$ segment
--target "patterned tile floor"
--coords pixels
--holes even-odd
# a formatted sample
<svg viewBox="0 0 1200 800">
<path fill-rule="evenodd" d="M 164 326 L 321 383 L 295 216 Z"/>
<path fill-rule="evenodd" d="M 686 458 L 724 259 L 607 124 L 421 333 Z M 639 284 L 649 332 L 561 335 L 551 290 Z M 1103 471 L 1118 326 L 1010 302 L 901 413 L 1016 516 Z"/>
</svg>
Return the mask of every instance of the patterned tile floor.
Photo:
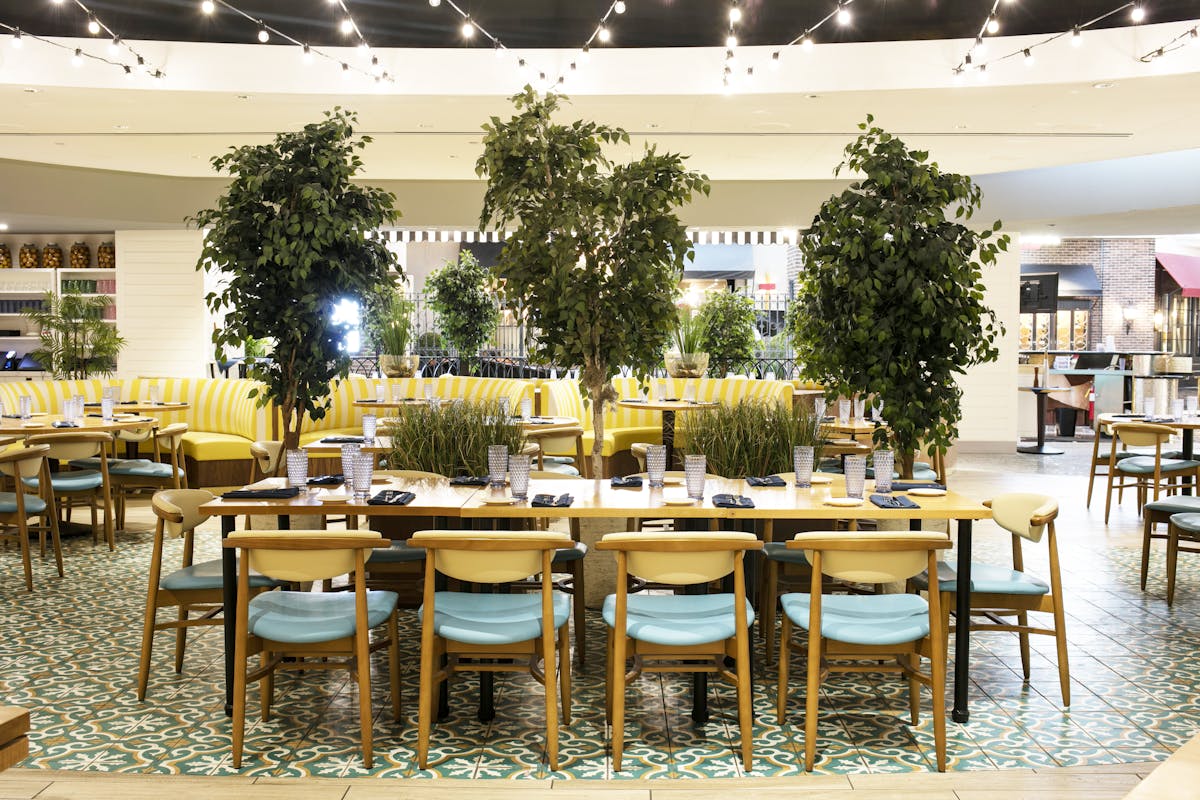
<svg viewBox="0 0 1200 800">
<path fill-rule="evenodd" d="M 1155 550 L 1148 593 L 1136 586 L 1140 527 L 1131 498 L 1103 526 L 1103 500 L 1084 510 L 1087 445 L 1076 444 L 1062 457 L 1002 456 L 962 458 L 953 476 L 955 488 L 982 497 L 1000 491 L 1026 489 L 1059 496 L 1064 580 L 1067 592 L 1073 704 L 1068 712 L 1060 702 L 1052 639 L 1035 640 L 1031 680 L 1022 681 L 1014 635 L 976 636 L 972 648 L 971 723 L 948 726 L 951 770 L 990 770 L 1029 766 L 1073 766 L 1163 759 L 1200 729 L 1200 619 L 1200 562 L 1181 558 L 1180 587 L 1174 609 L 1165 606 L 1161 548 Z M 140 704 L 133 693 L 150 537 L 148 515 L 142 506 L 113 554 L 83 538 L 68 540 L 66 580 L 56 579 L 49 561 L 37 565 L 35 594 L 23 593 L 15 550 L 0 551 L 0 701 L 25 705 L 34 711 L 33 752 L 23 766 L 31 768 L 230 775 L 229 726 L 222 712 L 220 629 L 204 629 L 190 636 L 183 675 L 172 673 L 170 637 L 159 636 L 149 699 Z M 574 720 L 562 731 L 563 770 L 552 774 L 543 762 L 540 687 L 527 676 L 497 676 L 497 718 L 486 724 L 475 719 L 475 681 L 466 677 L 453 686 L 450 719 L 434 730 L 434 769 L 422 773 L 414 765 L 417 627 L 410 611 L 405 628 L 404 723 L 396 727 L 388 720 L 383 662 L 375 663 L 375 776 L 478 778 L 672 778 L 745 776 L 738 758 L 733 691 L 722 685 L 712 688 L 712 721 L 700 726 L 690 721 L 690 681 L 680 677 L 642 677 L 630 690 L 624 770 L 612 772 L 603 713 L 603 628 L 598 616 L 591 616 L 587 669 L 574 671 Z M 358 754 L 356 694 L 342 673 L 285 674 L 277 681 L 275 717 L 268 723 L 249 718 L 244 775 L 346 777 L 366 774 Z M 822 690 L 818 773 L 892 773 L 932 770 L 933 738 L 928 713 L 919 726 L 908 725 L 906 689 L 893 675 L 834 675 Z M 782 727 L 774 718 L 774 671 L 756 676 L 755 775 L 796 775 L 802 771 L 802 686 L 793 683 L 792 715 Z M 1004 563 L 1008 541 L 988 522 L 976 527 L 979 558 Z M 1044 558 L 1032 557 L 1029 568 L 1044 566 Z"/>
</svg>

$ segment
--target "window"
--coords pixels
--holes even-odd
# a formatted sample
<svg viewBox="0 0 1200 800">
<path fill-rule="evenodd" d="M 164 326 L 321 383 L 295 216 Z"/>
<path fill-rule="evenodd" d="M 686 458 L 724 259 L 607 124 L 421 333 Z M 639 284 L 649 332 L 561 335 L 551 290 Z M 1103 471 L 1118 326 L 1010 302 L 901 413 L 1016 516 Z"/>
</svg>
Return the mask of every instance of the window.
<svg viewBox="0 0 1200 800">
<path fill-rule="evenodd" d="M 331 314 L 331 321 L 335 324 L 342 324 L 347 326 L 340 348 L 343 351 L 351 355 L 357 355 L 361 350 L 361 311 L 359 302 L 349 298 L 343 298 L 334 305 Z"/>
</svg>

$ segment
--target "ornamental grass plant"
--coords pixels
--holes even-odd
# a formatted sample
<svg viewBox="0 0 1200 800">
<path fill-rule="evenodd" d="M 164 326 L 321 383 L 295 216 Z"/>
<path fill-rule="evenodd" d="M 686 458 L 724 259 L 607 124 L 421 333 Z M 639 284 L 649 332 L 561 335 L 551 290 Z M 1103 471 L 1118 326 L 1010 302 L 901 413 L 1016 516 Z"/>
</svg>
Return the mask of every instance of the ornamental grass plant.
<svg viewBox="0 0 1200 800">
<path fill-rule="evenodd" d="M 395 421 L 388 424 L 384 432 L 391 436 L 393 445 L 386 457 L 388 469 L 427 471 L 451 477 L 458 475 L 482 476 L 488 474 L 487 449 L 489 445 L 502 444 L 507 446 L 510 454 L 519 453 L 525 442 L 523 426 L 505 413 L 498 401 L 478 402 L 462 402 L 454 401 L 436 408 L 426 405 L 403 407 Z"/>
<path fill-rule="evenodd" d="M 787 473 L 793 471 L 793 448 L 797 446 L 813 446 L 815 463 L 819 463 L 824 445 L 821 429 L 821 421 L 805 403 L 793 409 L 781 404 L 749 400 L 735 405 L 721 405 L 680 415 L 678 426 L 679 449 L 688 454 L 702 454 L 706 456 L 708 472 L 730 478 Z"/>
</svg>

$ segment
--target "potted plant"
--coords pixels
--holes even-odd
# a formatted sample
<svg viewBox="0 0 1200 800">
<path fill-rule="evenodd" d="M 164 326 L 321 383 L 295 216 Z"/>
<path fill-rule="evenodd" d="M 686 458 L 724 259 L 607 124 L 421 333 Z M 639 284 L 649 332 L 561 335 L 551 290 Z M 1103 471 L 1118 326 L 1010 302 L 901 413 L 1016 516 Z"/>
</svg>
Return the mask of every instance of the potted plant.
<svg viewBox="0 0 1200 800">
<path fill-rule="evenodd" d="M 755 342 L 755 323 L 756 315 L 753 301 L 745 295 L 735 292 L 720 291 L 709 294 L 698 310 L 703 332 L 700 349 L 709 354 L 709 360 L 715 374 L 722 375 L 742 368 L 754 358 Z"/>
<path fill-rule="evenodd" d="M 808 406 L 802 404 L 792 408 L 782 404 L 749 400 L 733 405 L 719 405 L 712 408 L 692 412 L 681 417 L 677 434 L 681 450 L 686 453 L 706 455 L 707 471 L 729 478 L 740 478 L 791 472 L 794 466 L 794 448 L 798 446 L 814 447 L 814 464 L 819 463 L 825 442 L 821 430 L 822 422 Z"/>
<path fill-rule="evenodd" d="M 627 364 L 642 379 L 658 366 L 675 322 L 675 302 L 685 263 L 692 256 L 692 246 L 676 211 L 697 193 L 707 194 L 710 186 L 704 175 L 685 169 L 682 156 L 647 148 L 640 159 L 616 165 L 605 155 L 604 147 L 630 143 L 625 130 L 589 121 L 557 123 L 552 118 L 565 98 L 557 94 L 538 95 L 529 87 L 512 98 L 518 113 L 505 123 L 495 116 L 484 126 L 483 151 L 475 170 L 488 181 L 479 224 L 510 231 L 494 271 L 510 304 L 526 309 L 528 326 L 539 332 L 531 354 L 536 362 L 579 366 L 581 389 L 590 404 L 594 428 L 593 476 L 603 475 L 604 406 L 618 399 L 610 380 Z"/>
<path fill-rule="evenodd" d="M 409 352 L 411 332 L 411 314 L 415 305 L 394 290 L 390 293 L 384 293 L 382 302 L 375 308 L 368 308 L 372 318 L 367 327 L 368 336 L 379 354 L 379 369 L 388 378 L 405 378 L 414 376 L 420 367 L 420 356 Z"/>
<path fill-rule="evenodd" d="M 525 441 L 523 425 L 504 412 L 499 401 L 453 403 L 435 409 L 422 405 L 410 407 L 389 423 L 388 430 L 393 446 L 387 457 L 388 468 L 431 472 L 452 477 L 461 474 L 481 476 L 488 474 L 487 451 L 488 445 L 507 444 L 510 453 L 520 453 Z"/>
<path fill-rule="evenodd" d="M 674 348 L 666 353 L 664 358 L 667 374 L 674 378 L 701 378 L 706 374 L 709 362 L 709 353 L 704 351 L 703 344 L 706 336 L 706 332 L 703 319 L 689 310 L 681 309 L 678 313 L 676 327 L 674 333 Z"/>
<path fill-rule="evenodd" d="M 821 382 L 833 396 L 874 395 L 886 402 L 888 426 L 876 429 L 875 440 L 891 444 L 900 474 L 911 478 L 916 448 L 925 441 L 930 455 L 953 444 L 961 414 L 958 376 L 971 366 L 997 359 L 996 339 L 1004 330 L 983 300 L 982 266 L 994 264 L 998 253 L 1008 248 L 1008 236 L 995 236 L 1001 222 L 977 230 L 964 224 L 981 205 L 981 190 L 966 176 L 942 171 L 924 152 L 911 150 L 868 118 L 859 128 L 865 132 L 846 147 L 843 166 L 864 177 L 824 203 L 799 245 L 804 263 L 787 323 L 804 376 Z"/>
<path fill-rule="evenodd" d="M 86 296 L 74 290 L 66 290 L 58 297 L 52 292 L 46 292 L 41 307 L 26 310 L 22 314 L 40 327 L 38 348 L 30 355 L 57 379 L 85 379 L 94 374 L 110 374 L 115 371 L 117 358 L 126 341 L 117 334 L 116 326 L 103 319 L 104 309 L 111 304 L 111 298 L 104 296 Z"/>
<path fill-rule="evenodd" d="M 458 351 L 461 372 L 466 373 L 468 360 L 475 357 L 495 331 L 498 323 L 499 312 L 491 287 L 491 276 L 469 250 L 461 250 L 457 259 L 447 261 L 426 279 L 425 288 L 429 298 L 429 305 L 434 311 L 440 328 L 447 341 Z"/>
<path fill-rule="evenodd" d="M 274 344 L 272 359 L 248 362 L 249 376 L 264 383 L 257 395 L 260 405 L 275 404 L 282 415 L 284 447 L 297 448 L 303 418 L 322 419 L 330 406 L 330 382 L 349 374 L 350 356 L 341 345 L 347 326 L 331 321 L 334 304 L 348 296 L 362 301 L 390 280 L 389 269 L 400 267 L 382 239 L 370 234 L 395 220 L 393 194 L 352 180 L 363 166 L 359 153 L 371 139 L 354 135 L 355 114 L 337 109 L 297 131 L 278 134 L 271 143 L 238 147 L 211 160 L 215 170 L 231 178 L 216 207 L 199 211 L 190 221 L 207 232 L 197 268 L 222 275 L 221 288 L 205 296 L 210 311 L 223 316 L 223 325 L 212 334 L 217 347 L 236 346 L 250 338 L 270 338 Z"/>
</svg>

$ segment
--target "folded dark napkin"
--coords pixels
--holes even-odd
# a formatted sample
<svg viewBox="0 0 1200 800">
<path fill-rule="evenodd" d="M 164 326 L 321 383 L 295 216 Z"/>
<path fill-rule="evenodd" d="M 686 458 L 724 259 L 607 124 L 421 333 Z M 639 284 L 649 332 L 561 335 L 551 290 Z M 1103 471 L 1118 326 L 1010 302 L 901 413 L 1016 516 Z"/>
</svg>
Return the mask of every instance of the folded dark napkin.
<svg viewBox="0 0 1200 800">
<path fill-rule="evenodd" d="M 938 483 L 898 481 L 893 481 L 891 485 L 892 491 L 907 491 L 912 489 L 923 488 L 931 489 L 946 490 L 946 486 Z"/>
<path fill-rule="evenodd" d="M 362 436 L 330 436 L 322 438 L 320 442 L 332 444 L 345 444 L 354 443 L 361 444 L 366 442 Z"/>
<path fill-rule="evenodd" d="M 21 419 L 20 414 L 4 414 L 2 418 L 13 419 Z"/>
<path fill-rule="evenodd" d="M 50 424 L 55 428 L 78 428 L 79 426 L 77 423 L 65 420 L 56 421 Z"/>
<path fill-rule="evenodd" d="M 781 477 L 774 475 L 759 477 L 750 476 L 746 477 L 746 481 L 750 486 L 757 487 L 784 487 L 788 484 Z"/>
<path fill-rule="evenodd" d="M 103 414 L 94 413 L 90 413 L 85 416 L 96 418 L 103 418 Z"/>
<path fill-rule="evenodd" d="M 531 507 L 570 507 L 575 499 L 569 494 L 564 494 L 557 497 L 549 494 L 538 494 L 531 499 Z"/>
<path fill-rule="evenodd" d="M 379 505 L 402 506 L 406 505 L 415 499 L 414 492 L 395 490 L 384 490 L 373 496 L 368 501 L 368 505 Z"/>
<path fill-rule="evenodd" d="M 897 496 L 893 497 L 888 495 L 872 494 L 870 497 L 871 502 L 878 507 L 888 509 L 920 509 L 919 505 L 906 496 Z"/>
<path fill-rule="evenodd" d="M 624 399 L 619 402 L 625 403 L 646 403 L 648 400 L 637 398 L 630 398 L 628 399 Z"/>
<path fill-rule="evenodd" d="M 745 496 L 728 494 L 717 494 L 712 496 L 712 502 L 715 507 L 726 508 L 743 508 L 747 509 L 756 507 L 751 498 Z"/>
<path fill-rule="evenodd" d="M 461 486 L 482 487 L 489 485 L 489 480 L 487 476 L 476 476 L 460 475 L 450 479 L 449 484 L 452 486 Z"/>
<path fill-rule="evenodd" d="M 375 403 L 380 402 L 373 398 L 364 398 L 356 401 L 362 403 Z"/>
<path fill-rule="evenodd" d="M 345 482 L 343 474 L 337 474 L 333 475 L 326 475 L 309 478 L 306 485 L 313 486 L 331 486 L 340 485 Z"/>
<path fill-rule="evenodd" d="M 636 475 L 626 476 L 627 477 L 615 476 L 611 479 L 611 484 L 612 488 L 641 488 L 643 485 L 643 479 Z"/>
<path fill-rule="evenodd" d="M 297 497 L 301 490 L 297 487 L 288 487 L 286 488 L 249 490 L 251 489 L 236 490 L 227 492 L 222 495 L 222 499 L 288 499 Z"/>
</svg>

